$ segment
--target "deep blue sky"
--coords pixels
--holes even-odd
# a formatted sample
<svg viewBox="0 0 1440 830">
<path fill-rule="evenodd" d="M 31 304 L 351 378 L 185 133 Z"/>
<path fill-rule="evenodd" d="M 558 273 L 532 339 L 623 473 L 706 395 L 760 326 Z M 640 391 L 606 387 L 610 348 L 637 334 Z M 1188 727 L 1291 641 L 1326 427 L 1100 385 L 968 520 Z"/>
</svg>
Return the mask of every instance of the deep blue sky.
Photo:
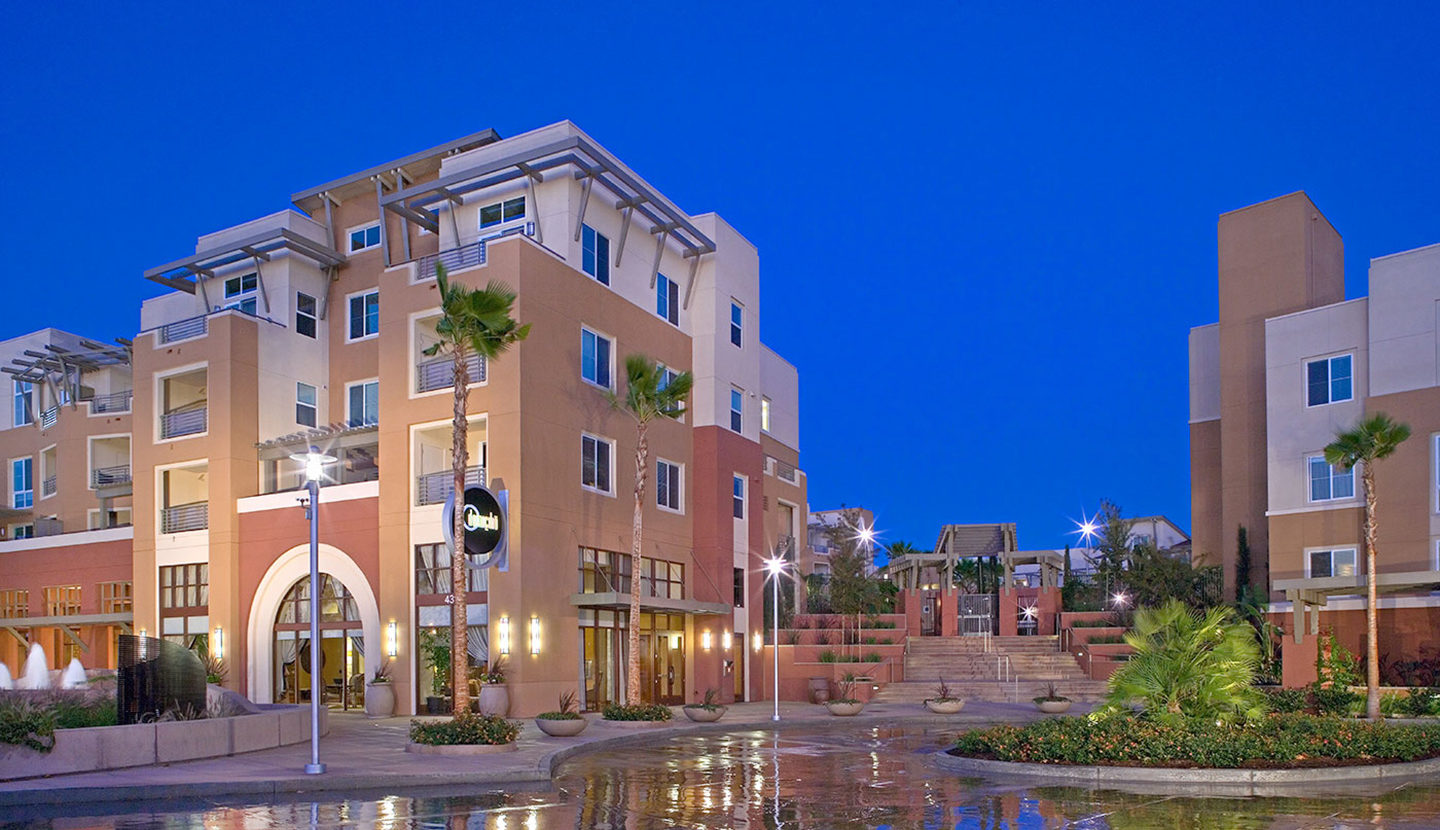
<svg viewBox="0 0 1440 830">
<path fill-rule="evenodd" d="M 1345 238 L 1349 297 L 1364 294 L 1368 258 L 1440 241 L 1440 62 L 1436 13 L 1421 6 L 1356 11 L 1356 3 L 1177 6 L 1074 4 L 814 4 L 802 11 L 771 3 L 548 6 L 542 3 L 406 4 L 404 13 L 361 4 L 249 7 L 11 4 L 0 40 L 0 223 L 6 247 L 7 337 L 47 324 L 105 338 L 135 333 L 140 300 L 162 291 L 140 272 L 193 250 L 194 237 L 286 207 L 288 193 L 490 126 L 507 136 L 569 117 L 690 212 L 718 211 L 759 246 L 762 258 L 762 338 L 801 370 L 803 455 L 813 507 L 871 506 L 886 537 L 931 546 L 942 522 L 1018 521 L 1022 547 L 1063 545 L 1072 520 L 1108 496 L 1133 515 L 1163 513 L 1189 526 L 1186 330 L 1216 319 L 1216 214 L 1304 188 Z"/>
</svg>

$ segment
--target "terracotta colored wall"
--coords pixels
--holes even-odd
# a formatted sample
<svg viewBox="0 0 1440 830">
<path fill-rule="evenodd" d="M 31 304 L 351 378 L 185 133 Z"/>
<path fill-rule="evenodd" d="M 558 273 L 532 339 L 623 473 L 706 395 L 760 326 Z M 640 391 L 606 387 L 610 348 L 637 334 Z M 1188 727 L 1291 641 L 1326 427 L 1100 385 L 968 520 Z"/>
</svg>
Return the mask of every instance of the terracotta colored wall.
<svg viewBox="0 0 1440 830">
<path fill-rule="evenodd" d="M 1220 462 L 1221 420 L 1190 424 L 1190 450 L 1192 501 L 1192 549 L 1197 561 L 1220 562 L 1224 548 L 1221 513 L 1221 477 Z"/>
</svg>

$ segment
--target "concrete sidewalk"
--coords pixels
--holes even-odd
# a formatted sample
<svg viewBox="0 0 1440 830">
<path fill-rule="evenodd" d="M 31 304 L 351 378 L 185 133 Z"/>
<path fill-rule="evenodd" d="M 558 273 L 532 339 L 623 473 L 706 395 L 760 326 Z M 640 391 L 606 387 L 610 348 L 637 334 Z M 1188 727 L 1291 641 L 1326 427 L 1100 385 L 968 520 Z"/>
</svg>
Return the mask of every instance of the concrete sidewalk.
<svg viewBox="0 0 1440 830">
<path fill-rule="evenodd" d="M 617 725 L 590 714 L 587 730 L 575 738 L 545 737 L 529 720 L 523 721 L 516 751 L 466 757 L 441 757 L 406 753 L 409 717 L 369 720 L 360 715 L 330 714 L 331 733 L 321 740 L 321 760 L 329 767 L 324 775 L 306 776 L 302 770 L 311 753 L 308 743 L 239 755 L 180 763 L 31 779 L 0 783 L 0 806 L 98 801 L 199 797 L 267 797 L 285 794 L 385 789 L 391 790 L 452 785 L 548 783 L 557 765 L 574 754 L 628 744 L 664 740 L 675 735 L 702 732 L 737 732 L 774 727 L 770 702 L 733 704 L 721 722 L 713 724 L 692 724 L 677 707 L 675 720 L 660 726 Z M 960 715 L 934 716 L 920 706 L 901 704 L 870 704 L 858 717 L 836 718 L 820 705 L 782 702 L 780 730 L 796 726 L 850 728 L 859 726 L 972 728 L 1001 722 L 1020 723 L 1040 716 L 1032 705 L 971 702 Z"/>
</svg>

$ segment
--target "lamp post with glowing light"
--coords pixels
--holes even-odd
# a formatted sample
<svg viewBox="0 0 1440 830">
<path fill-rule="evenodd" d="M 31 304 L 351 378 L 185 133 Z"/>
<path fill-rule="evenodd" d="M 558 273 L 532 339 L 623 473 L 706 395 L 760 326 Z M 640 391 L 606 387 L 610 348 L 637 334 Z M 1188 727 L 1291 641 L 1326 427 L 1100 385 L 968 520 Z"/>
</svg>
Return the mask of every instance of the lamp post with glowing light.
<svg viewBox="0 0 1440 830">
<path fill-rule="evenodd" d="M 772 626 L 773 634 L 772 645 L 773 667 L 773 708 L 772 721 L 776 722 L 780 721 L 779 706 L 779 670 L 778 649 L 779 629 L 778 625 L 779 617 L 779 582 L 786 563 L 784 559 L 778 556 L 765 561 L 765 567 L 772 580 Z"/>
<path fill-rule="evenodd" d="M 320 579 L 318 557 L 318 504 L 321 481 L 324 476 L 324 465 L 337 461 L 335 457 L 322 453 L 312 444 L 308 452 L 292 454 L 290 458 L 303 464 L 308 498 L 307 511 L 309 523 L 310 548 L 309 552 L 310 580 L 310 660 L 311 760 L 303 767 L 306 774 L 323 774 L 327 768 L 319 759 L 319 733 L 321 685 L 319 679 L 321 668 L 320 643 Z"/>
</svg>

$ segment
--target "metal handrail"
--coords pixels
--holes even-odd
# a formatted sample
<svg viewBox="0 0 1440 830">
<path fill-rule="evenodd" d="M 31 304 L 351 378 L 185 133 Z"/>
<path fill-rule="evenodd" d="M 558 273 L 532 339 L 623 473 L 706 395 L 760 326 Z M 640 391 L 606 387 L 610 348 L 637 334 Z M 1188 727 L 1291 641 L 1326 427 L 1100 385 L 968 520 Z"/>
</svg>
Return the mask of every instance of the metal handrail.
<svg viewBox="0 0 1440 830">
<path fill-rule="evenodd" d="M 92 413 L 127 412 L 132 409 L 133 390 L 123 390 L 125 391 L 103 395 L 98 395 L 89 399 Z"/>
<path fill-rule="evenodd" d="M 161 416 L 160 422 L 162 439 L 202 433 L 206 431 L 207 425 L 207 406 L 202 406 L 196 409 L 166 413 Z"/>
<path fill-rule="evenodd" d="M 417 392 L 426 392 L 452 387 L 454 382 L 453 359 L 448 356 L 441 356 L 416 364 L 416 380 Z M 486 381 L 486 364 L 482 355 L 474 354 L 466 359 L 467 385 Z"/>
<path fill-rule="evenodd" d="M 417 505 L 421 506 L 444 503 L 454 489 L 454 480 L 453 471 L 448 470 L 417 476 Z M 466 468 L 465 486 L 484 486 L 486 482 L 485 468 L 477 466 Z"/>
<path fill-rule="evenodd" d="M 48 429 L 54 426 L 57 420 L 59 408 L 57 405 L 44 410 L 40 414 L 40 425 L 42 429 Z"/>
<path fill-rule="evenodd" d="M 487 264 L 487 243 L 500 238 L 517 235 L 534 236 L 534 222 L 526 222 L 487 236 L 482 239 L 433 254 L 421 256 L 414 259 L 415 270 L 414 283 L 435 278 L 435 264 L 445 265 L 447 272 Z"/>
<path fill-rule="evenodd" d="M 208 332 L 208 316 L 202 315 L 167 324 L 160 327 L 158 336 L 161 343 L 170 343 L 202 336 Z"/>
<path fill-rule="evenodd" d="M 53 475 L 46 478 L 42 481 L 42 495 L 54 495 L 57 491 L 57 477 Z"/>
<path fill-rule="evenodd" d="M 132 479 L 131 469 L 129 465 L 117 465 L 108 467 L 96 468 L 92 471 L 92 486 L 98 489 L 102 487 L 130 483 Z"/>
<path fill-rule="evenodd" d="M 161 513 L 161 533 L 176 533 L 208 529 L 208 502 L 191 503 L 162 508 Z"/>
</svg>

